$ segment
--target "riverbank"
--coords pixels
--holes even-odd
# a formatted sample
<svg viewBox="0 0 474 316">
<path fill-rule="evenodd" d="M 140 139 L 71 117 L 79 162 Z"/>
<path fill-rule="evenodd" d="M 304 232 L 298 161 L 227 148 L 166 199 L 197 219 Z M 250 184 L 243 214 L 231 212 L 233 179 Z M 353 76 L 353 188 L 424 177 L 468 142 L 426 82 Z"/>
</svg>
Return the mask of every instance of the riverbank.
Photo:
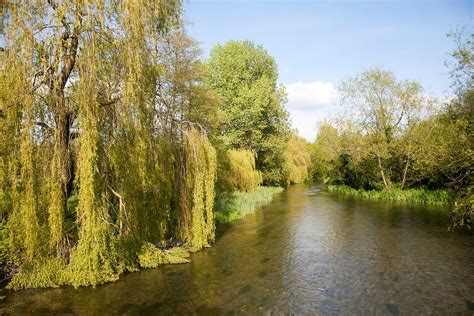
<svg viewBox="0 0 474 316">
<path fill-rule="evenodd" d="M 37 258 L 30 264 L 21 265 L 16 271 L 12 278 L 6 286 L 9 289 L 16 290 L 34 288 L 56 288 L 64 286 L 72 286 L 76 288 L 84 286 L 94 286 L 116 281 L 126 272 L 135 272 L 143 269 L 156 268 L 162 265 L 188 263 L 191 253 L 199 251 L 185 244 L 168 248 L 155 245 L 148 242 L 130 241 L 125 243 L 115 242 L 114 245 L 113 261 L 114 265 L 100 271 L 94 275 L 82 273 L 86 270 L 78 265 L 85 264 L 97 264 L 101 258 L 97 258 L 97 262 L 84 262 L 78 261 L 67 264 L 60 258 L 53 258 L 41 257 Z"/>
<path fill-rule="evenodd" d="M 433 205 L 449 205 L 453 203 L 454 199 L 452 192 L 448 190 L 429 190 L 421 188 L 401 189 L 395 188 L 390 191 L 384 191 L 370 190 L 356 189 L 346 185 L 328 185 L 327 188 L 329 192 L 337 193 L 343 195 L 352 196 L 368 200 L 381 200 L 403 202 L 408 202 Z"/>
<path fill-rule="evenodd" d="M 279 187 L 266 187 L 260 186 L 255 191 L 249 192 L 236 192 L 228 193 L 216 199 L 214 209 L 214 216 L 216 223 L 225 223 L 240 219 L 251 213 L 255 212 L 258 207 L 272 201 L 275 194 L 283 191 L 283 188 Z"/>
<path fill-rule="evenodd" d="M 0 275 L 3 285 L 10 289 L 43 288 L 55 288 L 70 285 L 77 287 L 84 285 L 93 286 L 118 280 L 123 273 L 138 271 L 143 269 L 156 268 L 163 265 L 186 263 L 190 262 L 190 254 L 200 249 L 194 249 L 185 243 L 175 240 L 167 241 L 165 245 L 157 245 L 147 242 L 140 242 L 131 240 L 121 242 L 115 241 L 113 259 L 115 268 L 94 276 L 96 283 L 84 284 L 83 280 L 76 280 L 85 276 L 78 274 L 74 265 L 66 264 L 59 258 L 37 258 L 30 264 L 16 268 L 16 263 L 10 262 L 6 228 L 1 224 L 0 229 L 0 261 L 2 268 Z M 214 219 L 216 223 L 229 222 L 241 218 L 250 213 L 255 212 L 257 208 L 272 201 L 274 194 L 284 191 L 279 187 L 259 187 L 253 192 L 233 192 L 215 199 Z"/>
</svg>

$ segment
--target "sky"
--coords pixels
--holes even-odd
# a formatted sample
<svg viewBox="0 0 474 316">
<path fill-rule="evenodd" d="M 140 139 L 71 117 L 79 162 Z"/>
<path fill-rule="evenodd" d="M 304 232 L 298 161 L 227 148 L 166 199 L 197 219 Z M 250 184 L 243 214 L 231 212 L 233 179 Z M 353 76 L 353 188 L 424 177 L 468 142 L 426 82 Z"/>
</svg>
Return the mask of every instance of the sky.
<svg viewBox="0 0 474 316">
<path fill-rule="evenodd" d="M 463 27 L 470 33 L 473 29 L 474 1 L 448 0 L 441 1 L 431 0 L 356 0 L 296 1 L 270 0 L 189 0 L 184 5 L 185 17 L 189 23 L 187 27 L 189 34 L 200 42 L 206 58 L 214 45 L 233 39 L 238 40 L 247 39 L 264 46 L 275 59 L 279 68 L 279 82 L 287 87 L 288 103 L 284 105 L 289 112 L 292 123 L 300 135 L 312 142 L 316 136 L 317 123 L 330 118 L 340 109 L 337 88 L 341 81 L 373 67 L 380 67 L 392 71 L 399 80 L 415 80 L 422 84 L 427 95 L 442 98 L 448 97 L 450 93 L 449 69 L 445 65 L 454 46 L 447 34 L 453 30 Z"/>
</svg>

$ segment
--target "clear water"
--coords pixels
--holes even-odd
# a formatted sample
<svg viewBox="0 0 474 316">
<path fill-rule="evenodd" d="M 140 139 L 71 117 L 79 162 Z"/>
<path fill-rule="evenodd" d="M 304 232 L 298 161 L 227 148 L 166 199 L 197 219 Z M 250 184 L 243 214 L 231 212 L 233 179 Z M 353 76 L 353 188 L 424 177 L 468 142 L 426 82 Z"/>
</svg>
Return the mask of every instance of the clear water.
<svg viewBox="0 0 474 316">
<path fill-rule="evenodd" d="M 446 230 L 449 221 L 446 209 L 363 201 L 343 198 L 309 186 L 295 186 L 276 196 L 274 201 L 248 217 L 221 228 L 215 246 L 193 255 L 191 263 L 126 274 L 117 282 L 95 288 L 32 290 L 0 293 L 6 297 L 0 304 L 0 314 L 78 314 L 93 315 L 126 314 L 134 315 L 175 314 L 310 314 L 337 315 L 398 314 L 404 315 L 423 314 L 451 314 L 474 315 L 474 236 L 466 233 L 451 233 Z"/>
</svg>

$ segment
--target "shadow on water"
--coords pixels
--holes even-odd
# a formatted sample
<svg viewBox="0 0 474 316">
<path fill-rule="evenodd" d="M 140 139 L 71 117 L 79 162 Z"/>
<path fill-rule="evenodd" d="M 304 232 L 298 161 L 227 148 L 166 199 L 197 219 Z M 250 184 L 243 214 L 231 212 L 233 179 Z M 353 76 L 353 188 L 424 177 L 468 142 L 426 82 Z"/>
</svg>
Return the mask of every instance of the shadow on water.
<svg viewBox="0 0 474 316">
<path fill-rule="evenodd" d="M 162 314 L 263 314 L 267 313 L 300 314 L 316 313 L 327 314 L 460 314 L 471 315 L 474 311 L 474 236 L 461 233 L 449 233 L 446 228 L 449 221 L 447 209 L 389 203 L 360 201 L 333 195 L 316 186 L 295 186 L 276 196 L 274 201 L 242 220 L 218 227 L 216 246 L 192 255 L 192 263 L 126 274 L 117 282 L 92 288 L 67 288 L 10 292 L 4 290 L 0 295 L 7 296 L 0 306 L 0 314 L 112 314 L 139 315 Z"/>
</svg>

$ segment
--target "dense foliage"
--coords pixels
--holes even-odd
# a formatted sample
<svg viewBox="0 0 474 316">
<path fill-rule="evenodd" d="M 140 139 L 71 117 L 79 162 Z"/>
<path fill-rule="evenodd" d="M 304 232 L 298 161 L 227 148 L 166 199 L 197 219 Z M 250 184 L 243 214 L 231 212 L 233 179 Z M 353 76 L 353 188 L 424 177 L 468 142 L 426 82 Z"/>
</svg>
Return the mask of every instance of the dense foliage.
<svg viewBox="0 0 474 316">
<path fill-rule="evenodd" d="M 217 186 L 220 192 L 232 192 L 236 191 L 245 192 L 250 192 L 256 190 L 262 181 L 261 171 L 256 170 L 255 161 L 255 155 L 250 151 L 243 149 L 229 149 L 219 156 L 219 162 L 218 173 L 219 173 Z"/>
<path fill-rule="evenodd" d="M 308 180 L 309 176 L 309 170 L 311 163 L 311 159 L 309 147 L 309 143 L 303 138 L 293 134 L 289 140 L 285 152 L 285 165 L 286 177 L 287 185 L 294 184 L 303 183 Z"/>
<path fill-rule="evenodd" d="M 253 152 L 256 156 L 256 169 L 262 172 L 263 182 L 267 184 L 277 184 L 281 185 L 286 184 L 284 151 L 290 134 L 289 129 L 288 114 L 283 107 L 285 96 L 284 89 L 276 84 L 278 76 L 276 63 L 272 57 L 268 55 L 264 48 L 249 41 L 230 41 L 222 45 L 218 45 L 213 48 L 208 65 L 210 74 L 208 82 L 209 86 L 216 91 L 220 99 L 219 105 L 223 118 L 217 132 L 217 137 L 226 148 L 243 149 Z"/>
</svg>

